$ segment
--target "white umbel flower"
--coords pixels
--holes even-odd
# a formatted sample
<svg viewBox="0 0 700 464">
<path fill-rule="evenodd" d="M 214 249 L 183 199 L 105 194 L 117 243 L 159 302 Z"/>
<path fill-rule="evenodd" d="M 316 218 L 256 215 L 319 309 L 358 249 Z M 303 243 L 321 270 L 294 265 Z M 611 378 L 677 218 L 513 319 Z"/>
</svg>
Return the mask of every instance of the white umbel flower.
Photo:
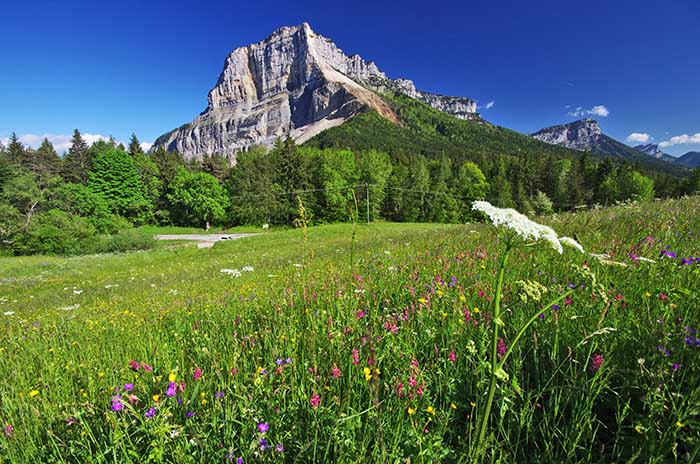
<svg viewBox="0 0 700 464">
<path fill-rule="evenodd" d="M 242 272 L 237 269 L 221 269 L 220 272 L 231 276 L 234 277 L 240 277 Z"/>
<path fill-rule="evenodd" d="M 571 247 L 581 252 L 581 253 L 585 253 L 584 249 L 581 244 L 576 241 L 575 239 L 568 237 L 559 237 L 559 240 L 561 244 Z"/>
<path fill-rule="evenodd" d="M 492 223 L 496 226 L 501 226 L 511 229 L 524 239 L 536 241 L 543 240 L 549 243 L 558 253 L 563 254 L 563 249 L 559 239 L 555 231 L 551 228 L 537 223 L 531 220 L 524 215 L 511 208 L 498 208 L 485 201 L 475 201 L 472 209 L 482 212 L 488 216 Z"/>
</svg>

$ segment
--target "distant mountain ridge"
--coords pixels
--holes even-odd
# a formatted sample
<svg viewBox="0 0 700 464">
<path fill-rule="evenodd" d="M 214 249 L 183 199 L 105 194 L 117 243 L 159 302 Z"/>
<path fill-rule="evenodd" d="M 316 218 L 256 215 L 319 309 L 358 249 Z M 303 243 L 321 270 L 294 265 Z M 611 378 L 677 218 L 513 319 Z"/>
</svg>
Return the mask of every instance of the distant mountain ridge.
<svg viewBox="0 0 700 464">
<path fill-rule="evenodd" d="M 628 146 L 604 134 L 597 121 L 591 118 L 587 118 L 573 122 L 544 128 L 531 135 L 533 138 L 554 145 L 558 145 L 577 150 L 590 152 L 598 155 L 625 159 L 631 162 L 636 162 L 649 167 L 675 173 L 683 169 L 668 162 L 667 158 L 659 158 L 655 156 Z"/>
<path fill-rule="evenodd" d="M 680 157 L 675 160 L 676 163 L 680 165 L 695 169 L 700 167 L 700 152 L 696 151 L 692 151 L 686 153 Z"/>
<path fill-rule="evenodd" d="M 655 158 L 670 162 L 676 162 L 677 158 L 661 151 L 657 144 L 646 144 L 644 145 L 638 145 L 633 148 L 643 153 L 645 153 Z"/>
</svg>

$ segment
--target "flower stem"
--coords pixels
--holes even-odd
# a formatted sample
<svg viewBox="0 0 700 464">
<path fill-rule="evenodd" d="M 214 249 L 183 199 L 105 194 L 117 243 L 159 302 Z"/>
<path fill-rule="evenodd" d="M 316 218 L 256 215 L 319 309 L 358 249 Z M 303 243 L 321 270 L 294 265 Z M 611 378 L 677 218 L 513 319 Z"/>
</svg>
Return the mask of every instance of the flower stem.
<svg viewBox="0 0 700 464">
<path fill-rule="evenodd" d="M 507 359 L 516 345 L 519 340 L 527 329 L 533 322 L 539 318 L 539 315 L 544 311 L 540 309 L 523 325 L 518 333 L 514 339 L 511 343 L 505 354 L 501 360 L 497 368 L 498 369 L 503 367 Z M 558 303 L 563 300 L 573 292 L 573 290 L 570 290 L 551 302 L 543 308 L 549 308 L 553 305 Z"/>
<path fill-rule="evenodd" d="M 477 445 L 477 455 L 481 456 L 484 444 L 484 439 L 496 386 L 496 372 L 498 361 L 498 339 L 499 325 L 502 323 L 500 319 L 500 304 L 503 280 L 505 269 L 511 248 L 510 241 L 506 241 L 506 246 L 499 265 L 498 278 L 494 303 L 493 319 L 492 342 L 491 373 L 489 391 L 487 401 L 483 413 Z"/>
</svg>

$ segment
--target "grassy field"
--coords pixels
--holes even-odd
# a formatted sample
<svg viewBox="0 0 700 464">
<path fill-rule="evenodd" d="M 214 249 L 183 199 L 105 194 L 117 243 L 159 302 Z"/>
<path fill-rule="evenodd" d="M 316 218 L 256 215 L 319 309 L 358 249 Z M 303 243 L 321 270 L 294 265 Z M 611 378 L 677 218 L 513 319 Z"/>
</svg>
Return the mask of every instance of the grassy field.
<svg viewBox="0 0 700 464">
<path fill-rule="evenodd" d="M 38 256 L 0 259 L 0 420 L 5 430 L 0 442 L 0 462 L 22 462 L 330 462 L 464 462 L 478 450 L 483 461 L 520 462 L 695 462 L 700 449 L 700 284 L 700 201 L 693 198 L 563 215 L 545 220 L 562 235 L 577 236 L 587 254 L 565 249 L 563 256 L 543 246 L 523 247 L 512 254 L 504 278 L 499 354 L 513 343 L 518 327 L 534 313 L 542 313 L 515 347 L 499 380 L 484 442 L 476 439 L 489 386 L 493 302 L 501 247 L 490 225 L 359 224 L 354 242 L 351 224 L 272 232 L 199 250 L 193 245 L 168 246 L 136 253 L 65 258 Z M 556 307 L 547 304 L 569 290 L 573 293 Z"/>
</svg>

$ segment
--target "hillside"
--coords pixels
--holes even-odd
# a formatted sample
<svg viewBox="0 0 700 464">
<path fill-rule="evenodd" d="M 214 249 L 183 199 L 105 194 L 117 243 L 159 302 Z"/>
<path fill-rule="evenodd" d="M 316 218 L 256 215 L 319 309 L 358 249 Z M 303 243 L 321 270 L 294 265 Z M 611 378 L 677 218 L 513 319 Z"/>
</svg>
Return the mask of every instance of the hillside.
<svg viewBox="0 0 700 464">
<path fill-rule="evenodd" d="M 528 156 L 580 159 L 581 151 L 547 143 L 509 129 L 497 126 L 481 121 L 470 121 L 457 119 L 401 94 L 384 94 L 401 121 L 399 125 L 394 124 L 372 111 L 365 112 L 347 121 L 342 125 L 326 130 L 308 141 L 307 145 L 323 148 L 331 147 L 364 150 L 374 149 L 384 151 L 395 157 L 405 155 L 422 155 L 432 159 L 444 154 L 459 160 L 470 159 L 475 161 L 486 160 L 492 162 L 502 155 L 518 157 Z M 651 172 L 681 175 L 688 173 L 686 169 L 657 160 L 639 152 L 605 135 L 601 135 L 599 147 L 591 153 L 600 157 L 610 157 L 637 164 Z"/>
</svg>

